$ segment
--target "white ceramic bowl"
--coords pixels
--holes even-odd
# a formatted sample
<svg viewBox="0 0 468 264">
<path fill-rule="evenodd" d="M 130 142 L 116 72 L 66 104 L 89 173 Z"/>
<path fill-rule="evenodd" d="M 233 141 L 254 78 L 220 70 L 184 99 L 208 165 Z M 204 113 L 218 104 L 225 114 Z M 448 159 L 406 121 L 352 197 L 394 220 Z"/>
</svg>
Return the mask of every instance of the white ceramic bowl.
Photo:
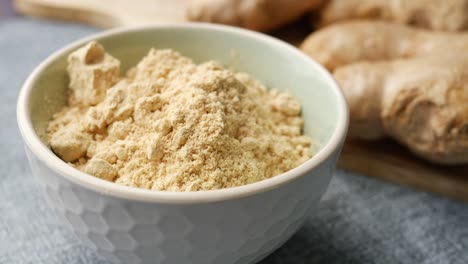
<svg viewBox="0 0 468 264">
<path fill-rule="evenodd" d="M 104 32 L 75 42 L 56 52 L 39 65 L 28 78 L 23 87 L 18 100 L 17 113 L 19 126 L 33 173 L 40 179 L 52 207 L 62 216 L 79 238 L 109 260 L 118 263 L 201 263 L 252 263 L 258 261 L 284 243 L 302 224 L 309 213 L 321 213 L 311 211 L 326 190 L 331 177 L 347 130 L 348 116 L 345 100 L 336 83 L 325 69 L 292 46 L 265 35 L 232 27 L 203 24 L 181 24 L 121 29 Z M 65 104 L 67 84 L 66 67 L 66 57 L 72 51 L 94 38 L 99 40 L 110 53 L 122 61 L 124 70 L 138 61 L 151 47 L 162 48 L 173 48 L 198 61 L 213 59 L 250 73 L 270 86 L 288 90 L 302 102 L 305 121 L 305 133 L 314 139 L 316 152 L 312 158 L 297 168 L 267 180 L 243 186 L 222 190 L 178 193 L 145 190 L 118 185 L 83 173 L 66 164 L 51 152 L 44 139 L 45 129 L 53 113 Z"/>
</svg>

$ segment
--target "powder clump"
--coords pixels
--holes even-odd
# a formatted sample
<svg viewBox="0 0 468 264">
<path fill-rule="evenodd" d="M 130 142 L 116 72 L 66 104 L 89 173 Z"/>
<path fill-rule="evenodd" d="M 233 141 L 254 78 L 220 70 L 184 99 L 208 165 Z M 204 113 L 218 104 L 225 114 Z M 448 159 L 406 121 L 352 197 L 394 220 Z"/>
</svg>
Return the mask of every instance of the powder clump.
<svg viewBox="0 0 468 264">
<path fill-rule="evenodd" d="M 267 89 L 263 84 L 244 73 L 233 72 L 212 61 L 197 65 L 191 60 L 172 50 L 152 50 L 123 78 L 119 77 L 120 62 L 107 53 L 99 43 L 92 42 L 69 55 L 68 73 L 71 79 L 69 105 L 54 116 L 48 127 L 49 144 L 57 155 L 80 170 L 109 181 L 124 185 L 155 190 L 180 191 L 209 190 L 240 186 L 269 178 L 294 168 L 311 157 L 311 140 L 302 134 L 303 120 L 301 116 L 301 105 L 287 93 Z"/>
</svg>

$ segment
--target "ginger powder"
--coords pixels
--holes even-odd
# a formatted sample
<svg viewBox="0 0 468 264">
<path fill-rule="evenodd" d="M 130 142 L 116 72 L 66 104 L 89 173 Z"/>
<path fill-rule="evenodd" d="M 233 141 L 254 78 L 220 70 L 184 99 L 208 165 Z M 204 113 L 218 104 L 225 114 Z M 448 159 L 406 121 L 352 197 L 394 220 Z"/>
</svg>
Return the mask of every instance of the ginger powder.
<svg viewBox="0 0 468 264">
<path fill-rule="evenodd" d="M 151 50 L 135 67 L 128 71 L 125 77 L 120 77 L 120 62 L 105 51 L 99 43 L 91 42 L 69 55 L 67 71 L 70 77 L 69 101 L 67 106 L 54 115 L 48 127 L 48 137 L 51 148 L 59 157 L 78 169 L 100 178 L 124 185 L 155 190 L 178 191 L 211 190 L 238 186 L 264 180 L 292 169 L 311 157 L 311 140 L 302 134 L 303 122 L 300 103 L 287 93 L 267 89 L 263 84 L 246 74 L 226 69 L 218 63 L 211 61 L 197 65 L 190 59 L 173 50 Z"/>
</svg>

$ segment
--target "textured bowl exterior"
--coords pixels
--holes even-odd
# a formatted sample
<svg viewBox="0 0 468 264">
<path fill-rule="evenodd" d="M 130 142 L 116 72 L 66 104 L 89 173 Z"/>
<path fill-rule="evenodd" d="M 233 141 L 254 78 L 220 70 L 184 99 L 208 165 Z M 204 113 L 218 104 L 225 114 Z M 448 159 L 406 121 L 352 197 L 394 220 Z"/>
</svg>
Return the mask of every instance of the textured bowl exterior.
<svg viewBox="0 0 468 264">
<path fill-rule="evenodd" d="M 42 184 L 51 205 L 72 229 L 79 238 L 107 259 L 115 263 L 133 264 L 144 263 L 162 263 L 169 264 L 250 263 L 257 262 L 285 242 L 303 223 L 327 188 L 345 136 L 348 123 L 348 112 L 343 94 L 329 73 L 321 66 L 292 46 L 265 35 L 232 27 L 208 24 L 157 25 L 108 31 L 75 42 L 54 53 L 37 67 L 27 79 L 18 97 L 17 114 L 19 128 L 25 142 L 27 154 L 34 174 Z M 291 90 L 292 94 L 301 101 L 304 120 L 304 133 L 314 139 L 314 156 L 296 168 L 267 180 L 233 188 L 202 192 L 162 192 L 132 188 L 108 182 L 76 170 L 55 156 L 47 146 L 45 131 L 51 116 L 66 103 L 66 57 L 71 51 L 91 40 L 96 39 L 101 42 L 109 52 L 129 65 L 122 65 L 123 69 L 135 64 L 151 47 L 160 48 L 172 47 L 199 62 L 214 59 L 226 65 L 234 65 L 237 69 L 250 73 L 270 86 Z"/>
<path fill-rule="evenodd" d="M 119 198 L 111 195 L 90 190 L 80 185 L 71 182 L 46 165 L 26 147 L 33 174 L 38 178 L 46 192 L 50 204 L 72 229 L 81 240 L 98 251 L 103 257 L 115 263 L 135 264 L 142 263 L 159 263 L 172 264 L 189 263 L 198 264 L 221 263 L 225 264 L 236 263 L 255 263 L 283 244 L 302 224 L 305 218 L 313 209 L 326 189 L 331 177 L 340 150 L 337 150 L 316 168 L 308 173 L 276 188 L 249 196 L 232 200 L 204 203 L 182 204 L 166 204 Z"/>
</svg>

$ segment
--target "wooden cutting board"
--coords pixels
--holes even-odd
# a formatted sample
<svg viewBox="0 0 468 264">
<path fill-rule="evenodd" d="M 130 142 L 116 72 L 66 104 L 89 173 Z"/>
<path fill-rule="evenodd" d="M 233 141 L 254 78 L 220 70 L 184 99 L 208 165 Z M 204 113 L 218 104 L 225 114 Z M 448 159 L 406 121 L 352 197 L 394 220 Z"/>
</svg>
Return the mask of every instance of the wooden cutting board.
<svg viewBox="0 0 468 264">
<path fill-rule="evenodd" d="M 155 23 L 180 22 L 185 21 L 185 6 L 189 0 L 14 0 L 15 8 L 19 13 L 31 16 L 73 21 L 77 21 L 100 27 L 108 28 L 113 27 L 138 25 Z"/>
<path fill-rule="evenodd" d="M 436 193 L 461 200 L 468 201 L 468 166 L 440 166 L 431 164 L 415 157 L 402 147 L 390 140 L 386 140 L 372 143 L 352 141 L 347 141 L 338 164 L 340 167 L 374 177 Z M 170 22 L 180 22 L 185 21 L 185 6 L 189 0 L 56 0 L 15 0 L 15 7 L 18 12 L 32 16 L 56 19 L 78 21 L 96 26 L 107 28 L 111 27 Z M 313 30 L 308 26 L 309 22 L 305 20 L 271 33 L 275 36 L 297 45 Z"/>
<path fill-rule="evenodd" d="M 468 166 L 447 166 L 435 165 L 420 159 L 413 155 L 403 147 L 390 140 L 384 140 L 376 142 L 361 142 L 348 140 L 343 149 L 341 157 L 338 163 L 339 167 L 403 185 L 417 188 L 468 202 Z"/>
</svg>

